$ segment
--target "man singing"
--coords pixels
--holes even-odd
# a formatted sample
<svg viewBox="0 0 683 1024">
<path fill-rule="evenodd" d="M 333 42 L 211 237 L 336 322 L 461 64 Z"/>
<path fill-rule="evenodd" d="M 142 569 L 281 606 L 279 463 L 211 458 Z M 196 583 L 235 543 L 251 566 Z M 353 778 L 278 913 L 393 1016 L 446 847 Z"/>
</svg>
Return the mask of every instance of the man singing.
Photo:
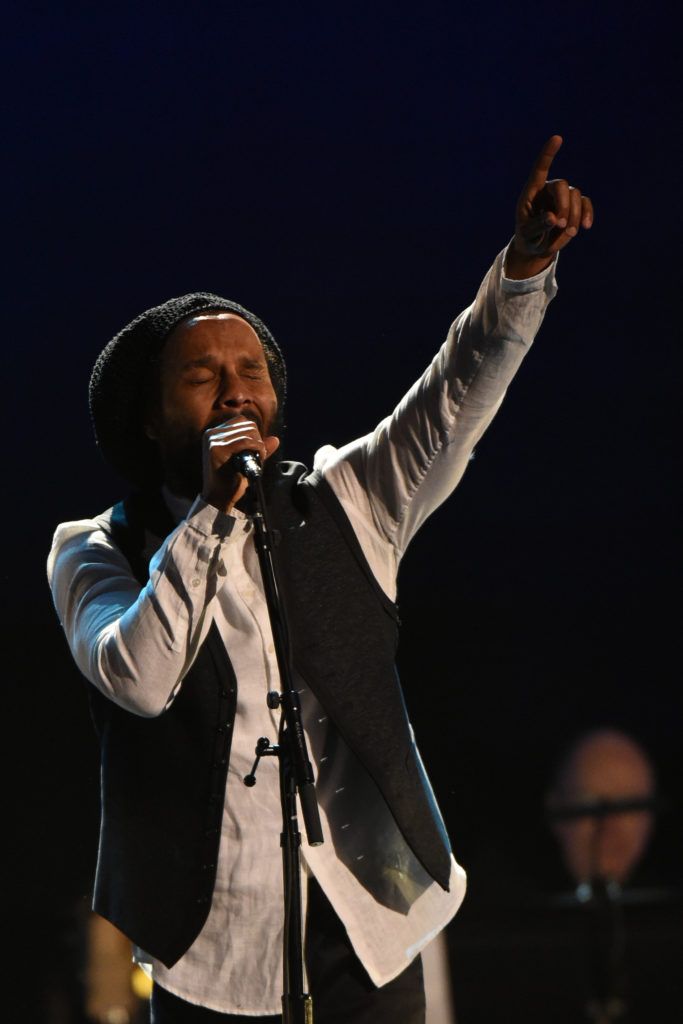
<svg viewBox="0 0 683 1024">
<path fill-rule="evenodd" d="M 233 456 L 247 450 L 260 455 L 289 622 L 292 665 L 314 767 L 325 843 L 302 849 L 306 879 L 306 964 L 317 1024 L 424 1021 L 420 952 L 450 920 L 464 896 L 465 875 L 457 865 L 413 738 L 393 664 L 396 641 L 395 581 L 400 559 L 418 527 L 458 484 L 474 447 L 492 419 L 555 294 L 555 255 L 594 218 L 590 201 L 564 180 L 548 181 L 548 170 L 563 140 L 555 135 L 544 146 L 518 202 L 514 239 L 495 261 L 471 306 L 457 318 L 431 364 L 395 409 L 373 432 L 339 449 L 319 449 L 311 472 L 297 462 L 276 462 L 287 381 L 282 353 L 265 325 L 242 306 L 209 293 L 191 293 L 146 311 L 116 336 L 97 359 L 90 383 L 91 413 L 102 454 L 135 488 L 126 501 L 93 519 L 64 524 L 56 532 L 48 568 L 54 600 L 76 663 L 87 678 L 102 751 L 102 818 L 94 907 L 128 936 L 153 975 L 152 1022 L 279 1020 L 281 991 L 282 895 L 278 770 L 274 757 L 262 760 L 256 787 L 244 787 L 259 736 L 277 736 L 277 714 L 266 705 L 266 693 L 281 688 L 253 534 L 250 496 Z"/>
</svg>

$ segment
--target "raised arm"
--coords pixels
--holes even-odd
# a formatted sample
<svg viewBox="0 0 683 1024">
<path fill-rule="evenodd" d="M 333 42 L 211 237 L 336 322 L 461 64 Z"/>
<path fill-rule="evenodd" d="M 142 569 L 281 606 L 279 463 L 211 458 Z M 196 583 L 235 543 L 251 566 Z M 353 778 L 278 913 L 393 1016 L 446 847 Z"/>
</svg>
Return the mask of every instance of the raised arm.
<svg viewBox="0 0 683 1024">
<path fill-rule="evenodd" d="M 388 594 L 393 597 L 398 561 L 421 523 L 452 492 L 462 476 L 474 448 L 499 408 L 508 386 L 539 329 L 548 304 L 556 292 L 554 265 L 558 254 L 582 227 L 591 227 L 593 214 L 591 202 L 564 180 L 548 181 L 548 169 L 563 140 L 555 135 L 549 139 L 535 163 L 517 204 L 515 237 L 505 251 L 500 254 L 483 281 L 474 303 L 455 320 L 442 347 L 425 372 L 390 415 L 370 434 L 338 450 L 323 448 L 316 458 L 316 467 L 324 473 L 346 510 L 378 580 Z"/>
</svg>

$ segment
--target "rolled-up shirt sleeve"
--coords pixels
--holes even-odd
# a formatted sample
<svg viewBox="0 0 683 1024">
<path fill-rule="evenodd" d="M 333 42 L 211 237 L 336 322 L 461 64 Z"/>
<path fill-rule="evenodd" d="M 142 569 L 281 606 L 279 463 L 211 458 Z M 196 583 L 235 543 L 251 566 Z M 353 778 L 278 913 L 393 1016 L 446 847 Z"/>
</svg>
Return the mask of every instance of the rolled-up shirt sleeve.
<svg viewBox="0 0 683 1024">
<path fill-rule="evenodd" d="M 145 717 L 160 715 L 171 702 L 192 663 L 211 619 L 207 614 L 225 570 L 221 552 L 229 542 L 236 521 L 197 498 L 186 519 L 166 538 L 150 561 L 150 579 L 143 588 L 135 578 L 127 560 L 113 542 L 107 530 L 107 515 L 98 519 L 64 523 L 57 528 L 48 561 L 48 576 L 56 609 L 75 660 L 82 673 L 106 696 L 127 710 Z"/>
<path fill-rule="evenodd" d="M 505 250 L 501 252 L 482 283 L 474 302 L 455 319 L 445 341 L 423 374 L 388 417 L 371 433 L 337 450 L 329 446 L 316 453 L 315 467 L 327 479 L 351 519 L 365 553 L 386 592 L 393 596 L 398 562 L 418 528 L 458 485 L 475 447 L 503 401 L 508 386 L 537 333 L 550 300 L 556 295 L 555 263 L 535 277 L 519 281 L 504 277 Z"/>
</svg>

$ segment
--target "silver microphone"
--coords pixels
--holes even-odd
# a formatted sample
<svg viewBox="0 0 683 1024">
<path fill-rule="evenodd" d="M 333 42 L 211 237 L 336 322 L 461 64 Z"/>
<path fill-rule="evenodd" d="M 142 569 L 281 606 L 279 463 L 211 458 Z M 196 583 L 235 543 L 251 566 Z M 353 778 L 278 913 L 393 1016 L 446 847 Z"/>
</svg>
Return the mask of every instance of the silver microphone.
<svg viewBox="0 0 683 1024">
<path fill-rule="evenodd" d="M 255 452 L 251 451 L 243 451 L 234 455 L 230 461 L 236 471 L 242 474 L 248 480 L 255 480 L 261 477 L 262 473 L 262 469 L 259 455 Z"/>
</svg>

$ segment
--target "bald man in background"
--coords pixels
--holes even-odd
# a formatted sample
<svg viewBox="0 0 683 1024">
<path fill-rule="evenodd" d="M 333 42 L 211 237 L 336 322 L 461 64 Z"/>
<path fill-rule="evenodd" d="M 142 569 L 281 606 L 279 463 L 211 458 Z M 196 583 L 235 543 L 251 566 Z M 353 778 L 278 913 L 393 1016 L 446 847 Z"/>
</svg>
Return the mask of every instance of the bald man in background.
<svg viewBox="0 0 683 1024">
<path fill-rule="evenodd" d="M 654 769 L 643 749 L 630 737 L 615 729 L 604 728 L 585 734 L 575 743 L 562 763 L 548 799 L 551 815 L 565 807 L 573 808 L 576 813 L 572 817 L 555 820 L 552 826 L 566 868 L 578 884 L 588 883 L 597 878 L 622 884 L 628 879 L 644 854 L 654 827 L 653 803 L 656 792 Z M 639 809 L 623 809 L 608 806 L 623 803 L 643 804 Z M 585 814 L 577 813 L 585 806 Z"/>
</svg>

